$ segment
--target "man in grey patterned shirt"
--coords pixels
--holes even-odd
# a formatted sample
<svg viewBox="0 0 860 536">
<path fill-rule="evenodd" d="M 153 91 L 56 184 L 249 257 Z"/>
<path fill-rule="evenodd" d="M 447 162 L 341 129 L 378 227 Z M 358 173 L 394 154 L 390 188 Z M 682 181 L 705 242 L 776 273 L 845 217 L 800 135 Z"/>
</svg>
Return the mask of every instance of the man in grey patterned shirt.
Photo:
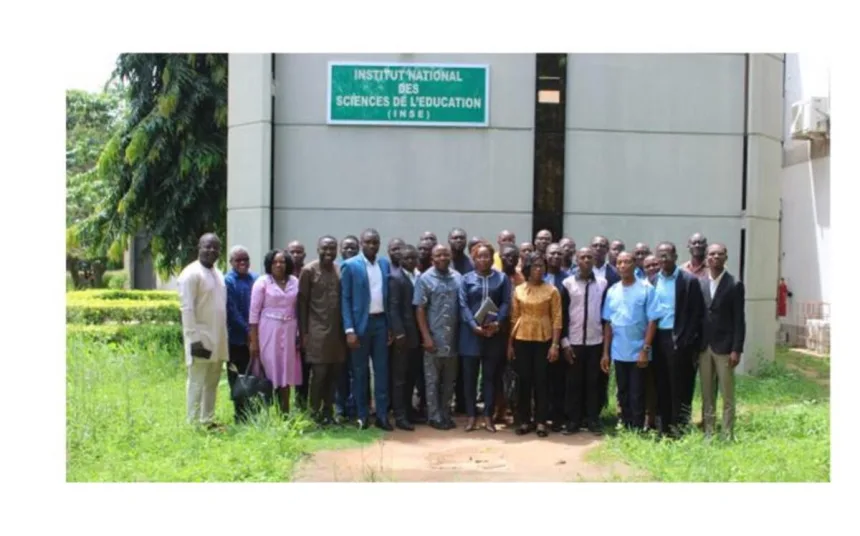
<svg viewBox="0 0 860 536">
<path fill-rule="evenodd" d="M 415 284 L 413 304 L 416 308 L 416 316 L 423 343 L 424 352 L 424 368 L 429 425 L 435 429 L 448 430 L 456 427 L 450 415 L 450 410 L 458 369 L 457 340 L 459 316 L 458 292 L 461 281 L 461 275 L 450 267 L 451 261 L 451 250 L 447 245 L 439 244 L 432 249 L 433 266 L 421 275 Z M 438 394 L 441 390 L 441 400 Z"/>
</svg>

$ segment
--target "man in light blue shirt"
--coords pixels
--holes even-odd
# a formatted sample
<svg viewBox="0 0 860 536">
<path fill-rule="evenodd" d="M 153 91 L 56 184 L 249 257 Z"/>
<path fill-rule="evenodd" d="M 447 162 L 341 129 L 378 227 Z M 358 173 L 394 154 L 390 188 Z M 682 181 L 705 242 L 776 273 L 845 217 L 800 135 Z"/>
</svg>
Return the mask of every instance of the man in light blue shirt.
<svg viewBox="0 0 860 536">
<path fill-rule="evenodd" d="M 704 312 L 704 300 L 696 278 L 676 265 L 677 255 L 675 244 L 661 241 L 656 250 L 656 254 L 662 269 L 650 280 L 654 287 L 659 319 L 654 339 L 654 358 L 652 364 L 656 385 L 658 411 L 660 418 L 660 432 L 677 438 L 689 422 L 695 381 L 695 357 L 698 353 L 702 321 Z"/>
<path fill-rule="evenodd" d="M 629 252 L 621 252 L 617 259 L 616 266 L 622 280 L 610 288 L 606 296 L 602 317 L 607 323 L 604 329 L 604 349 L 600 367 L 608 374 L 610 367 L 610 359 L 614 362 L 619 401 L 622 409 L 622 422 L 629 430 L 642 430 L 644 425 L 645 405 L 645 372 L 651 357 L 651 346 L 660 316 L 654 289 L 647 281 L 637 279 L 634 274 L 635 266 L 634 256 Z"/>
</svg>

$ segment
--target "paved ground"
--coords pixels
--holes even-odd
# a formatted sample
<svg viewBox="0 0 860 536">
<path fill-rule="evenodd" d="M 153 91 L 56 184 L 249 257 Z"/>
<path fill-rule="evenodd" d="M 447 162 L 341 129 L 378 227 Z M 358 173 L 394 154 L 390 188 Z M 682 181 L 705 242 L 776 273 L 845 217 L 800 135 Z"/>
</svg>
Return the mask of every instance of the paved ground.
<svg viewBox="0 0 860 536">
<path fill-rule="evenodd" d="M 444 432 L 420 425 L 414 432 L 397 431 L 385 434 L 382 440 L 371 446 L 355 449 L 316 452 L 301 463 L 295 475 L 295 481 L 314 482 L 356 482 L 379 481 L 412 482 L 500 482 L 505 481 L 540 482 L 601 481 L 627 479 L 633 474 L 630 468 L 621 464 L 600 466 L 584 461 L 584 454 L 598 444 L 600 438 L 584 431 L 572 437 L 555 434 L 541 440 L 534 433 L 524 436 L 516 436 L 511 428 L 497 426 L 498 432 L 493 434 L 481 429 L 469 433 L 463 432 L 464 419 L 458 419 L 458 429 Z"/>
</svg>

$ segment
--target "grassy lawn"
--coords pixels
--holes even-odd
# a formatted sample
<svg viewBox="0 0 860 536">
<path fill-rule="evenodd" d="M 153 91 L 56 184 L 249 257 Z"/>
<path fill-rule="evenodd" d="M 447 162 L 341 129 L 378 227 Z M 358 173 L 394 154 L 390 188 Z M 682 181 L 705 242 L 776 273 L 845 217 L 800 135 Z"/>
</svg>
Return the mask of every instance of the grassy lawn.
<svg viewBox="0 0 860 536">
<path fill-rule="evenodd" d="M 283 421 L 273 408 L 246 426 L 232 426 L 222 433 L 207 433 L 185 424 L 185 376 L 179 327 L 144 323 L 130 326 L 101 325 L 67 327 L 67 480 L 73 482 L 263 482 L 291 480 L 297 460 L 316 450 L 356 447 L 373 444 L 381 435 L 377 429 L 359 432 L 351 428 L 320 431 L 302 414 Z M 829 360 L 779 348 L 776 359 L 752 376 L 737 377 L 736 442 L 706 442 L 698 430 L 677 441 L 659 441 L 655 437 L 613 432 L 588 457 L 596 463 L 619 461 L 633 467 L 636 479 L 672 482 L 829 482 L 830 476 Z M 219 422 L 232 424 L 232 410 L 225 373 L 219 390 L 216 417 Z M 700 392 L 698 387 L 693 419 L 701 419 Z M 604 416 L 612 423 L 613 407 Z"/>
<path fill-rule="evenodd" d="M 601 462 L 620 460 L 646 473 L 651 480 L 671 482 L 830 482 L 830 443 L 829 358 L 817 358 L 779 348 L 775 362 L 766 365 L 753 376 L 738 377 L 736 384 L 737 409 L 734 442 L 717 441 L 706 443 L 702 434 L 696 431 L 677 441 L 659 441 L 652 437 L 623 433 L 609 435 L 601 446 L 590 453 L 592 461 Z M 700 389 L 697 385 L 697 399 L 694 408 L 694 421 L 701 419 Z M 721 415 L 721 399 L 717 399 L 718 423 Z"/>
<path fill-rule="evenodd" d="M 70 333 L 67 338 L 67 482 L 166 482 L 289 481 L 295 464 L 304 454 L 319 449 L 345 448 L 371 443 L 381 435 L 375 429 L 358 433 L 353 429 L 319 431 L 301 414 L 284 423 L 274 412 L 261 414 L 255 423 L 243 426 L 231 426 L 223 433 L 207 433 L 188 426 L 184 423 L 185 403 L 185 377 L 181 347 L 157 339 L 131 338 L 119 343 L 97 340 L 82 333 Z M 221 423 L 232 423 L 232 404 L 229 399 L 225 373 L 218 394 L 216 418 Z"/>
</svg>

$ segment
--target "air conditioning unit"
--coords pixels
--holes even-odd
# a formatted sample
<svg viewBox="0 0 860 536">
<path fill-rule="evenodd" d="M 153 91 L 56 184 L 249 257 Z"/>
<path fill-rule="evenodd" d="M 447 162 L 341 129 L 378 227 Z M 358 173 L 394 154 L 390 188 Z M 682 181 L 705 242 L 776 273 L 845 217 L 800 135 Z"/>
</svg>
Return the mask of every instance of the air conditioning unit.
<svg viewBox="0 0 860 536">
<path fill-rule="evenodd" d="M 829 138 L 830 128 L 830 114 L 829 99 L 824 97 L 814 97 L 801 101 L 797 102 L 792 105 L 792 112 L 791 135 L 792 139 L 805 140 L 825 139 Z"/>
</svg>

